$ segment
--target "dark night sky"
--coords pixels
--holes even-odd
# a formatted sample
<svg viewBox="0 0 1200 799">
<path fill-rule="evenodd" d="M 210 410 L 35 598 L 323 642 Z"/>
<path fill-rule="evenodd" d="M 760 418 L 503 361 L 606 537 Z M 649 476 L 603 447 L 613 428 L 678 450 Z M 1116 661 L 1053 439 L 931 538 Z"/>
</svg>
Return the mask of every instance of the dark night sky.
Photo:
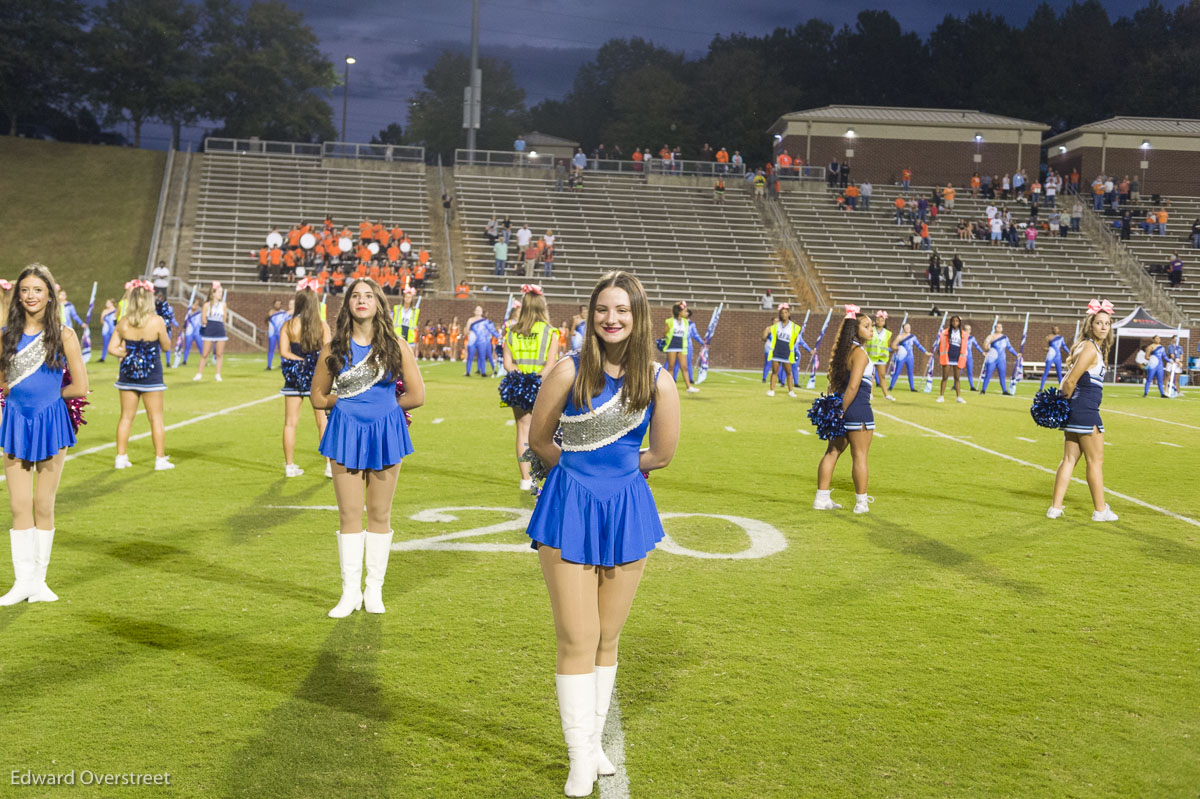
<svg viewBox="0 0 1200 799">
<path fill-rule="evenodd" d="M 852 25 L 859 10 L 885 7 L 904 27 L 924 37 L 948 14 L 963 16 L 974 10 L 992 10 L 1015 24 L 1024 24 L 1038 4 L 1036 0 L 1008 0 L 1002 3 L 973 0 L 896 0 L 887 4 L 834 0 L 761 0 L 736 4 L 727 0 L 690 0 L 686 2 L 655 0 L 611 0 L 589 3 L 573 0 L 482 0 L 481 53 L 510 61 L 531 107 L 546 98 L 560 99 L 569 89 L 579 66 L 592 58 L 597 48 L 610 39 L 640 36 L 695 58 L 701 56 L 714 35 L 741 32 L 757 36 L 816 17 L 838 26 Z M 349 81 L 348 140 L 364 142 L 390 122 L 405 122 L 405 101 L 421 89 L 423 75 L 444 48 L 469 51 L 471 0 L 450 0 L 438 3 L 386 0 L 286 0 L 289 7 L 302 12 L 320 39 L 323 51 L 341 69 L 346 53 L 357 57 Z M 1130 15 L 1145 4 L 1145 0 L 1101 0 L 1113 18 Z M 342 92 L 339 87 L 330 99 L 336 128 L 341 126 Z M 152 138 L 162 131 L 148 131 L 147 146 L 166 146 Z M 1071 0 L 1053 0 L 1048 4 L 1061 12 Z M 1178 4 L 1167 0 L 1164 4 L 1172 8 Z"/>
</svg>

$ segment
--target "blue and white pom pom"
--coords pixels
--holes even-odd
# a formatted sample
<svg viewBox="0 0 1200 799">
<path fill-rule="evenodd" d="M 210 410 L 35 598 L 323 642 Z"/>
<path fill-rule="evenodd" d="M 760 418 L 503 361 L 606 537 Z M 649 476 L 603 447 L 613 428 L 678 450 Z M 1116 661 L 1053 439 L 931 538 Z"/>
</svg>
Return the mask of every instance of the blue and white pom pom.
<svg viewBox="0 0 1200 799">
<path fill-rule="evenodd" d="M 1060 429 L 1067 420 L 1070 410 L 1069 399 L 1057 388 L 1053 387 L 1036 393 L 1030 408 L 1030 414 L 1038 426 L 1054 429 Z"/>
<path fill-rule="evenodd" d="M 811 422 L 817 429 L 817 435 L 822 440 L 829 440 L 848 435 L 843 420 L 843 396 L 839 393 L 823 394 L 813 400 L 812 404 L 807 414 Z"/>
<path fill-rule="evenodd" d="M 120 375 L 125 379 L 142 380 L 147 378 L 155 367 L 160 357 L 156 342 L 150 341 L 126 341 L 126 348 L 127 353 L 120 365 Z"/>
<path fill-rule="evenodd" d="M 498 389 L 502 405 L 528 411 L 532 410 L 535 401 L 541 384 L 541 378 L 539 373 L 514 371 L 506 374 L 500 383 Z"/>
<path fill-rule="evenodd" d="M 287 383 L 298 386 L 310 386 L 315 370 L 315 360 L 304 359 L 300 360 L 281 359 L 281 371 Z"/>
<path fill-rule="evenodd" d="M 661 337 L 656 339 L 655 340 L 655 345 L 658 351 L 665 351 L 666 341 L 665 337 Z"/>
</svg>

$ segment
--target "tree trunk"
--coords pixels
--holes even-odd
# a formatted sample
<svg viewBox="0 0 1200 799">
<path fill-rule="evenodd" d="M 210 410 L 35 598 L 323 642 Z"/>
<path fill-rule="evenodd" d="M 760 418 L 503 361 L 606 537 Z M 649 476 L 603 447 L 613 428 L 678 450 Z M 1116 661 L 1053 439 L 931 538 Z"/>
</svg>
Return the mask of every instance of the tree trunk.
<svg viewBox="0 0 1200 799">
<path fill-rule="evenodd" d="M 134 148 L 140 148 L 141 144 L 141 130 L 144 120 L 138 119 L 133 120 L 134 128 L 134 134 L 135 138 L 134 143 Z"/>
</svg>

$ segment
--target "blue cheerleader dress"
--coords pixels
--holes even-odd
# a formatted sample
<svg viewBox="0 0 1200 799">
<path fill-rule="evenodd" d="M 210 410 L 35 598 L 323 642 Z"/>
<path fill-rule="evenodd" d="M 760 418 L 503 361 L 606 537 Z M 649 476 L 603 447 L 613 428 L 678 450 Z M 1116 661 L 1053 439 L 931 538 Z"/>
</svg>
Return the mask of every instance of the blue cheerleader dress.
<svg viewBox="0 0 1200 799">
<path fill-rule="evenodd" d="M 74 446 L 76 438 L 66 404 L 61 395 L 64 369 L 46 366 L 42 334 L 33 335 L 23 334 L 9 368 L 9 391 L 0 425 L 0 448 L 9 455 L 25 461 L 35 462 L 52 458 L 61 448 Z"/>
<path fill-rule="evenodd" d="M 873 363 L 868 362 L 861 377 L 859 388 L 849 406 L 843 411 L 843 422 L 847 432 L 876 429 L 871 404 L 873 382 L 875 378 Z M 856 341 L 855 346 L 862 347 Z"/>
<path fill-rule="evenodd" d="M 604 391 L 593 400 L 594 411 L 577 407 L 570 397 L 560 418 L 563 450 L 558 463 L 548 474 L 527 529 L 533 548 L 544 545 L 560 549 L 563 561 L 608 567 L 636 561 L 645 557 L 665 535 L 652 494 L 639 468 L 640 447 L 653 415 L 654 405 L 630 415 L 621 406 L 623 379 L 607 376 Z"/>
<path fill-rule="evenodd" d="M 162 360 L 160 353 L 160 346 L 157 340 L 125 340 L 126 355 L 120 361 L 118 379 L 114 386 L 121 390 L 129 390 L 141 393 L 164 391 L 168 388 L 164 384 Z"/>
<path fill-rule="evenodd" d="M 203 341 L 227 341 L 228 337 L 224 321 L 226 305 L 223 300 L 211 304 L 208 316 L 201 330 L 201 337 Z"/>
<path fill-rule="evenodd" d="M 1104 428 L 1099 412 L 1103 391 L 1103 381 L 1106 371 L 1102 355 L 1096 364 L 1082 374 L 1069 401 L 1070 410 L 1067 419 L 1061 429 L 1068 433 L 1089 434 L 1095 430 L 1103 434 Z"/>
<path fill-rule="evenodd" d="M 286 359 L 281 359 L 281 369 L 284 379 L 284 384 L 280 393 L 285 396 L 308 397 L 311 392 L 311 384 L 320 351 L 305 352 L 298 342 L 292 342 L 290 347 L 291 353 L 303 359 L 299 361 Z"/>
<path fill-rule="evenodd" d="M 334 386 L 338 399 L 330 413 L 327 426 L 318 448 L 321 454 L 351 470 L 380 470 L 396 464 L 414 451 L 408 431 L 404 412 L 397 402 L 395 377 L 375 370 L 364 362 L 372 347 L 351 341 L 351 361 L 335 379 Z"/>
</svg>

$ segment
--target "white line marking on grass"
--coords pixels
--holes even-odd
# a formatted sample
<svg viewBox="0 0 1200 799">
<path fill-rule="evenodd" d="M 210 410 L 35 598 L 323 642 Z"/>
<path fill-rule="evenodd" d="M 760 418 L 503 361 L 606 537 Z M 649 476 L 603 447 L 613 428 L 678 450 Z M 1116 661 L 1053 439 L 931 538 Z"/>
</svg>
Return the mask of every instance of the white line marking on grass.
<svg viewBox="0 0 1200 799">
<path fill-rule="evenodd" d="M 444 419 L 439 417 L 432 420 L 431 419 L 431 424 L 438 424 L 443 423 Z"/>
<path fill-rule="evenodd" d="M 797 432 L 804 435 L 811 435 L 811 432 L 804 429 L 798 429 Z"/>
<path fill-rule="evenodd" d="M 283 509 L 306 510 L 314 510 L 337 511 L 340 509 L 335 505 L 267 505 L 263 507 L 270 509 Z"/>
<path fill-rule="evenodd" d="M 885 434 L 879 432 L 875 432 L 875 437 L 884 438 L 888 437 Z"/>
<path fill-rule="evenodd" d="M 1114 413 L 1124 415 L 1141 419 L 1179 426 L 1195 430 L 1200 430 L 1200 426 L 1192 425 L 1175 421 L 1152 417 L 1106 408 L 1104 413 Z"/>
<path fill-rule="evenodd" d="M 506 426 L 514 426 L 515 424 L 515 420 L 511 419 L 510 419 L 505 422 Z"/>
<path fill-rule="evenodd" d="M 949 440 L 1024 466 L 1030 467 L 1051 475 L 1056 474 L 1055 470 L 964 440 L 966 437 L 955 437 L 884 412 L 876 411 L 876 414 L 927 432 L 932 436 Z M 1195 526 L 1200 527 L 1200 521 L 1182 515 L 1115 490 L 1105 486 L 1106 493 L 1111 494 L 1132 503 Z M 1086 480 L 1072 476 L 1072 481 L 1086 486 Z"/>
<path fill-rule="evenodd" d="M 734 428 L 730 426 L 725 426 L 725 430 L 729 432 L 736 432 L 735 428 Z"/>
<path fill-rule="evenodd" d="M 599 777 L 600 799 L 629 799 L 630 795 L 628 774 L 625 768 L 624 734 L 621 719 L 619 696 L 614 688 L 608 715 L 603 733 L 603 749 L 616 769 L 615 775 Z"/>
<path fill-rule="evenodd" d="M 1182 448 L 1182 445 L 1175 444 L 1170 442 L 1160 441 L 1159 443 L 1163 445 L 1169 446 L 1171 447 Z"/>
<path fill-rule="evenodd" d="M 267 397 L 257 400 L 190 418 L 164 427 L 164 432 L 180 428 L 223 415 L 279 398 L 283 395 L 274 394 Z M 64 459 L 67 461 L 115 447 L 115 441 L 113 441 L 68 454 Z M 149 437 L 152 433 L 148 431 L 130 437 L 129 441 L 134 441 Z M 0 482 L 5 481 L 6 477 L 0 474 Z"/>
<path fill-rule="evenodd" d="M 1022 441 L 1030 443 L 1037 443 L 1036 440 L 1027 437 L 1017 436 L 1016 439 Z"/>
</svg>

